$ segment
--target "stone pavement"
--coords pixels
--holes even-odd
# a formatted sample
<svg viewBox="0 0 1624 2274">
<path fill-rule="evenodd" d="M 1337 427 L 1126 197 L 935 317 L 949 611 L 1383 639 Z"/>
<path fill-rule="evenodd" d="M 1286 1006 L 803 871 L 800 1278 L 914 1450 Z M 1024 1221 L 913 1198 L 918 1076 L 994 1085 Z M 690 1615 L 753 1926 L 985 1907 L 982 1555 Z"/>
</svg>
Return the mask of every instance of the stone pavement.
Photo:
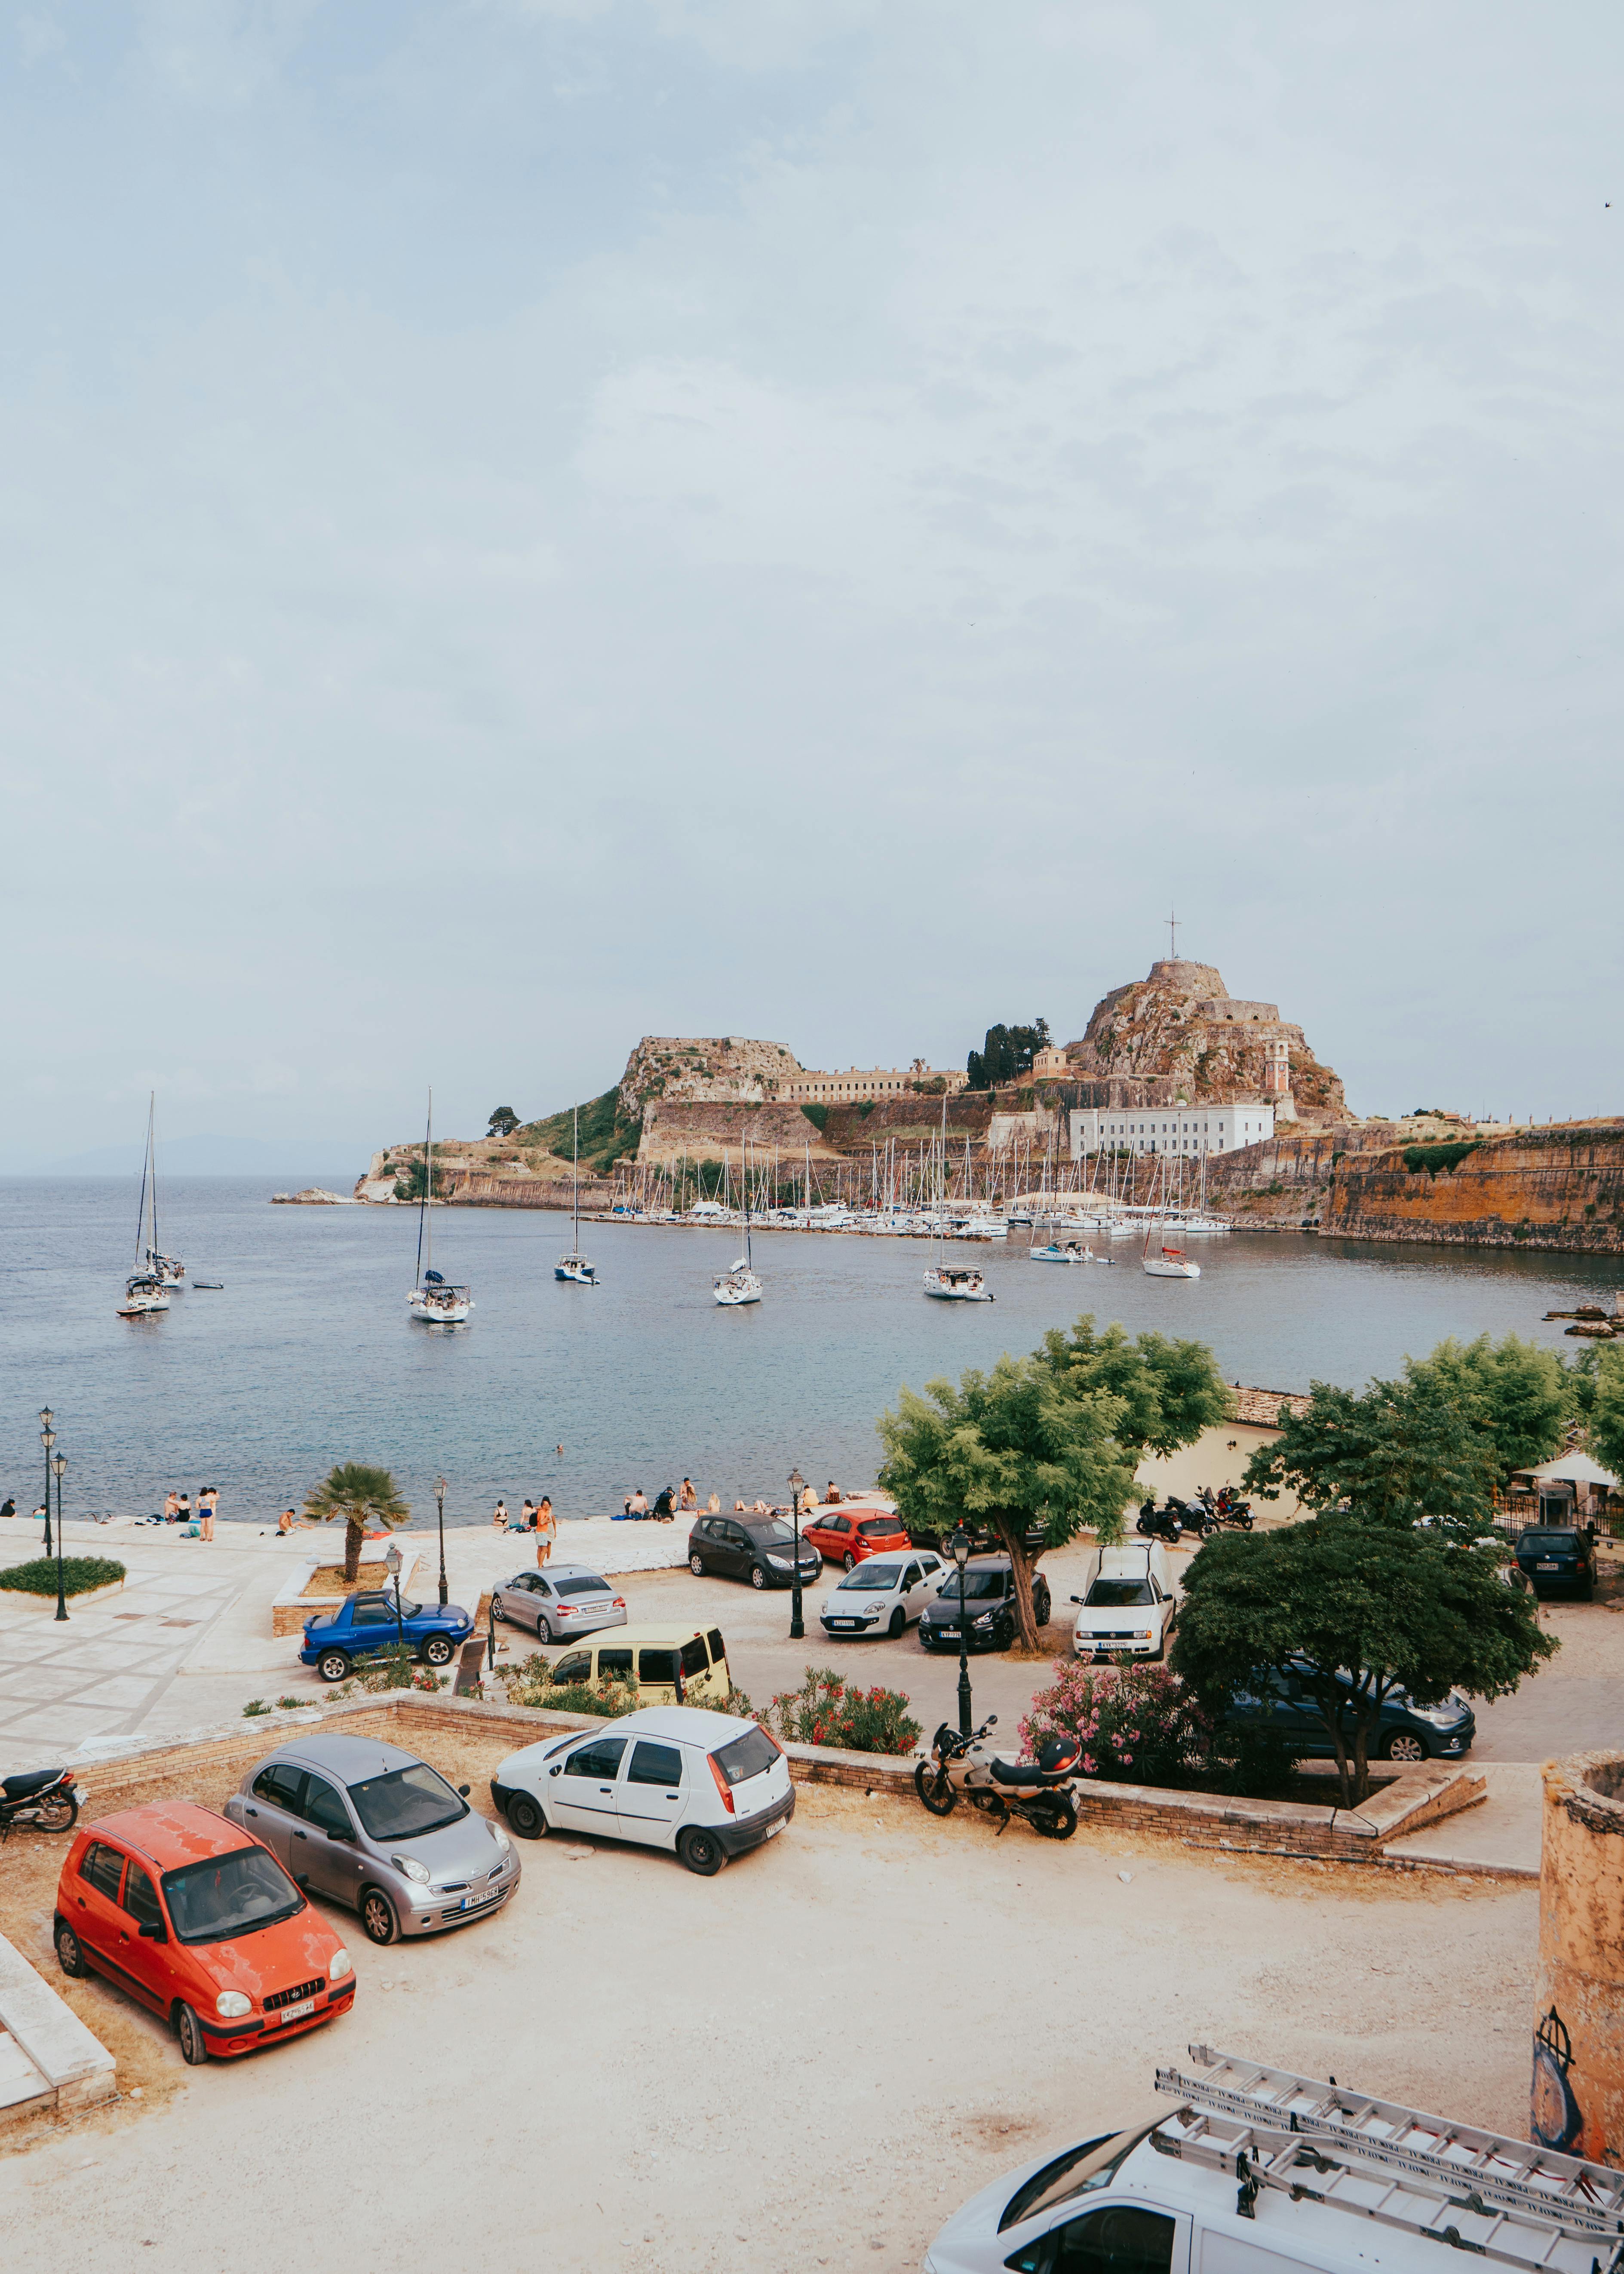
<svg viewBox="0 0 1624 2274">
<path fill-rule="evenodd" d="M 1485 1780 L 1488 1789 L 1484 1801 L 1432 1826 L 1389 1842 L 1387 1854 L 1399 1859 L 1450 1866 L 1464 1871 L 1485 1869 L 1499 1875 L 1520 1875 L 1537 1879 L 1540 1870 L 1543 1805 L 1542 1773 L 1538 1764 L 1479 1761 L 1474 1754 L 1464 1766 Z"/>
</svg>

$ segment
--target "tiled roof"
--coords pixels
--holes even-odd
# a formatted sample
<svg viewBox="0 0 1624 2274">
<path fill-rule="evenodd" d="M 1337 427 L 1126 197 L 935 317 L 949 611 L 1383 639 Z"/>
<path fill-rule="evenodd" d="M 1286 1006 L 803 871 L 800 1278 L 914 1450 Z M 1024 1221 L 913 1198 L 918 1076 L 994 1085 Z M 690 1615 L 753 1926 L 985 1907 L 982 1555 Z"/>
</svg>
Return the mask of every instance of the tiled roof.
<svg viewBox="0 0 1624 2274">
<path fill-rule="evenodd" d="M 1306 1395 L 1244 1387 L 1237 1383 L 1232 1386 L 1233 1419 L 1268 1427 L 1275 1427 L 1280 1408 L 1284 1404 L 1295 1417 L 1307 1412 L 1311 1400 Z"/>
</svg>

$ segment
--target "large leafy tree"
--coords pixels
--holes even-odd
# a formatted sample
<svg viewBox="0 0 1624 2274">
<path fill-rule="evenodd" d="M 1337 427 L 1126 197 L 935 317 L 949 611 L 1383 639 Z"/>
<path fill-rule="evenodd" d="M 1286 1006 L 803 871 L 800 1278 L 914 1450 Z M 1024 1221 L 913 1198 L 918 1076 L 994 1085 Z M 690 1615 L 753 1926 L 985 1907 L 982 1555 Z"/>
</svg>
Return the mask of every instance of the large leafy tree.
<svg viewBox="0 0 1624 2274">
<path fill-rule="evenodd" d="M 1468 1344 L 1450 1338 L 1438 1344 L 1425 1360 L 1406 1359 L 1405 1374 L 1410 1385 L 1452 1402 L 1493 1449 L 1502 1486 L 1515 1470 L 1538 1465 L 1559 1449 L 1572 1395 L 1560 1355 L 1511 1334 L 1496 1344 L 1485 1334 Z"/>
<path fill-rule="evenodd" d="M 1188 1568 L 1170 1665 L 1215 1713 L 1267 1674 L 1303 1683 L 1334 1745 L 1344 1804 L 1356 1805 L 1367 1794 L 1370 1742 L 1383 1701 L 1399 1690 L 1420 1708 L 1441 1701 L 1454 1686 L 1488 1699 L 1510 1691 L 1557 1646 L 1540 1629 L 1532 1600 L 1503 1582 L 1495 1548 L 1460 1542 L 1444 1534 L 1330 1513 L 1272 1532 L 1217 1537 L 1205 1545 Z"/>
<path fill-rule="evenodd" d="M 1280 1438 L 1252 1453 L 1244 1473 L 1245 1488 L 1270 1500 L 1289 1488 L 1303 1504 L 1316 1510 L 1345 1508 L 1372 1522 L 1403 1530 L 1427 1517 L 1455 1532 L 1474 1534 L 1489 1523 L 1500 1458 L 1493 1442 L 1436 1381 L 1377 1382 L 1361 1395 L 1315 1382 L 1306 1411 L 1299 1415 L 1282 1408 Z"/>
<path fill-rule="evenodd" d="M 304 1505 L 307 1515 L 322 1522 L 342 1521 L 346 1526 L 344 1567 L 345 1584 L 353 1585 L 357 1578 L 365 1531 L 381 1526 L 391 1530 L 410 1520 L 410 1508 L 400 1496 L 389 1470 L 353 1462 L 336 1465 L 324 1480 L 307 1494 Z"/>
<path fill-rule="evenodd" d="M 1616 1347 L 1594 1348 L 1584 1355 L 1595 1359 L 1591 1377 L 1593 1387 L 1587 1419 L 1590 1441 L 1598 1462 L 1624 1480 L 1624 1350 Z"/>
<path fill-rule="evenodd" d="M 1011 1559 L 1019 1637 L 1029 1648 L 1038 1644 L 1032 1600 L 1032 1570 L 1042 1548 L 1062 1546 L 1086 1527 L 1116 1524 L 1133 1487 L 1133 1457 L 1117 1435 L 1124 1403 L 1104 1388 L 1072 1389 L 1043 1359 L 1002 1357 L 990 1373 L 966 1371 L 957 1387 L 944 1379 L 928 1383 L 923 1397 L 903 1386 L 897 1410 L 882 1415 L 877 1427 L 886 1451 L 878 1480 L 894 1497 L 904 1519 L 939 1532 L 950 1532 L 964 1518 L 977 1520 L 993 1532 Z M 1029 1553 L 1026 1534 L 1035 1525 L 1042 1533 L 1041 1547 Z"/>
<path fill-rule="evenodd" d="M 490 1116 L 488 1134 L 499 1138 L 508 1138 L 522 1126 L 516 1114 L 510 1106 L 499 1106 Z"/>
<path fill-rule="evenodd" d="M 970 1050 L 966 1061 L 969 1088 L 983 1089 L 1014 1081 L 1031 1072 L 1035 1053 L 1051 1041 L 1048 1020 L 1041 1018 L 1030 1025 L 997 1025 L 987 1029 L 982 1050 Z"/>
<path fill-rule="evenodd" d="M 1171 1339 L 1152 1331 L 1131 1339 L 1119 1323 L 1097 1331 L 1091 1314 L 1079 1317 L 1069 1334 L 1056 1329 L 1046 1333 L 1039 1357 L 1071 1396 L 1104 1390 L 1122 1401 L 1123 1412 L 1115 1434 L 1138 1461 L 1147 1451 L 1164 1456 L 1196 1440 L 1205 1429 L 1227 1420 L 1231 1410 L 1230 1393 L 1207 1344 L 1186 1339 Z"/>
</svg>

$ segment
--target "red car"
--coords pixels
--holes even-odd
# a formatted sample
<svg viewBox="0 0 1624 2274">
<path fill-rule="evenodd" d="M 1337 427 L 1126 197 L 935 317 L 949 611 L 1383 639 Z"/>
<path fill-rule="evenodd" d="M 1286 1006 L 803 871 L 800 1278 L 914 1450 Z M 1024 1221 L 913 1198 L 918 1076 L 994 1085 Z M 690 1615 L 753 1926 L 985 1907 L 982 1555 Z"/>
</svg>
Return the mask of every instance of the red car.
<svg viewBox="0 0 1624 2274">
<path fill-rule="evenodd" d="M 132 1807 L 80 1828 L 59 1879 L 53 1933 L 59 1963 L 69 1977 L 96 1971 L 172 2024 L 188 2064 L 249 2052 L 316 2028 L 352 2007 L 356 1980 L 349 1954 L 271 1852 L 221 1815 L 191 1802 Z"/>
<path fill-rule="evenodd" d="M 907 1548 L 912 1542 L 895 1513 L 877 1513 L 859 1508 L 847 1511 L 819 1513 L 814 1521 L 802 1523 L 801 1536 L 827 1558 L 839 1560 L 849 1572 L 857 1563 L 878 1553 Z"/>
</svg>

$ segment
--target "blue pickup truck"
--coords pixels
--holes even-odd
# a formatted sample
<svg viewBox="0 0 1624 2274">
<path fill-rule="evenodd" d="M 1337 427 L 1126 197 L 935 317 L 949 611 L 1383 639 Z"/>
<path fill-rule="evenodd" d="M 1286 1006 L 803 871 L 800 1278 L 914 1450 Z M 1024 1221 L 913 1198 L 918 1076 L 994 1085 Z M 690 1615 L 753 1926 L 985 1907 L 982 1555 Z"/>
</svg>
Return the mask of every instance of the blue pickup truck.
<svg viewBox="0 0 1624 2274">
<path fill-rule="evenodd" d="M 314 1617 L 305 1623 L 300 1663 L 314 1667 L 324 1682 L 341 1683 L 352 1673 L 356 1661 L 395 1646 L 398 1639 L 432 1668 L 446 1666 L 471 1631 L 473 1623 L 466 1610 L 454 1604 L 422 1606 L 402 1597 L 398 1605 L 392 1593 L 358 1592 L 331 1615 Z"/>
</svg>

